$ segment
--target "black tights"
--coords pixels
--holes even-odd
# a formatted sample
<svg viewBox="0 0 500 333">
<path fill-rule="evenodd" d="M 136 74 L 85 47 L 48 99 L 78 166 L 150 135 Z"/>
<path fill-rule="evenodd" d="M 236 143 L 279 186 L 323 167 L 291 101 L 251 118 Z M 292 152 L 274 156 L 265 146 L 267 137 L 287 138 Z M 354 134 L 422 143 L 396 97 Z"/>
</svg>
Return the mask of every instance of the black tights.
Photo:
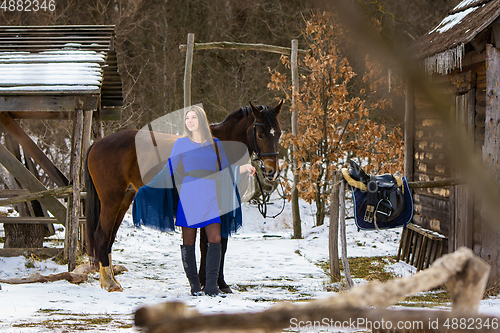
<svg viewBox="0 0 500 333">
<path fill-rule="evenodd" d="M 206 235 L 207 233 L 207 238 L 209 243 L 221 243 L 221 225 L 218 223 L 213 223 L 205 227 Z M 192 228 L 182 227 L 182 231 L 183 245 L 194 245 L 196 240 L 197 228 Z"/>
</svg>

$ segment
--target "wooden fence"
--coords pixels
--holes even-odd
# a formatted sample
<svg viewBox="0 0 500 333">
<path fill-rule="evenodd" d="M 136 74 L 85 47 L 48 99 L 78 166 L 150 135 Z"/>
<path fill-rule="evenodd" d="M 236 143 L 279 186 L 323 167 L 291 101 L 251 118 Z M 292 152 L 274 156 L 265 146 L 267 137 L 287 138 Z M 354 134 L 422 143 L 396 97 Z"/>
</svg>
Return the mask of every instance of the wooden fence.
<svg viewBox="0 0 500 333">
<path fill-rule="evenodd" d="M 67 186 L 31 193 L 27 190 L 11 191 L 13 190 L 5 191 L 5 195 L 0 190 L 0 198 L 6 195 L 11 196 L 14 191 L 17 195 L 0 199 L 0 207 L 37 200 L 43 199 L 51 197 L 68 198 L 73 194 L 74 188 L 72 184 Z M 57 218 L 45 217 L 0 217 L 0 223 L 5 224 L 60 224 L 67 227 L 68 221 L 60 222 Z M 27 252 L 43 256 L 54 256 L 61 252 L 61 249 L 55 248 L 25 249 L 27 248 L 7 248 L 1 249 L 2 256 L 8 257 L 21 255 Z M 69 252 L 69 246 L 74 246 L 76 251 L 77 247 L 81 249 L 84 247 L 84 241 L 83 228 L 74 225 L 75 233 L 80 232 L 80 235 L 74 236 L 78 246 L 73 242 L 69 242 L 65 240 L 65 253 Z M 79 211 L 77 210 L 77 220 L 81 225 L 84 220 L 79 215 Z M 79 198 L 85 198 L 86 194 L 82 191 Z"/>
</svg>

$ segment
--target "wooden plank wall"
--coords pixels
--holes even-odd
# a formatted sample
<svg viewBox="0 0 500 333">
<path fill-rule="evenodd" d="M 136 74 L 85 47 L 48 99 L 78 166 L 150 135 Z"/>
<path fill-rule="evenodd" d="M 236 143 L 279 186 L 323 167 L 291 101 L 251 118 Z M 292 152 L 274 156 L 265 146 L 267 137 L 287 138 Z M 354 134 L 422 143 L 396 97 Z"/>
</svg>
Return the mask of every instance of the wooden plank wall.
<svg viewBox="0 0 500 333">
<path fill-rule="evenodd" d="M 475 133 L 475 147 L 476 153 L 481 153 L 485 139 L 485 127 L 486 105 L 486 64 L 485 62 L 475 68 L 477 73 L 476 88 L 476 102 Z M 482 240 L 481 232 L 482 228 L 481 208 L 477 199 L 474 200 L 473 235 L 473 249 L 475 253 L 478 253 L 478 247 Z"/>
<path fill-rule="evenodd" d="M 458 177 L 453 167 L 453 155 L 454 149 L 448 134 L 444 129 L 443 121 L 437 112 L 432 107 L 416 94 L 415 103 L 414 171 L 413 178 L 417 181 L 430 181 Z M 476 87 L 476 80 L 481 88 L 477 89 L 476 100 L 471 103 L 481 108 L 475 117 L 475 126 L 474 133 L 476 149 L 481 149 L 484 139 L 485 89 L 485 64 L 482 62 L 459 71 L 455 71 L 447 76 L 437 76 L 433 78 L 432 83 L 443 99 L 448 100 L 450 112 L 454 114 L 456 100 L 455 96 L 469 92 Z M 414 189 L 414 196 L 415 209 L 414 214 L 414 223 L 424 228 L 439 232 L 447 237 L 453 236 L 453 225 L 455 217 L 455 191 L 450 187 L 428 189 Z"/>
<path fill-rule="evenodd" d="M 442 120 L 432 107 L 420 98 L 417 92 L 415 102 L 415 126 L 414 149 L 414 167 L 413 179 L 416 181 L 430 181 L 451 178 L 450 159 L 449 152 L 451 146 L 442 127 Z M 448 236 L 451 219 L 450 190 L 449 186 L 444 188 L 414 189 L 414 215 L 413 222 L 421 227 L 435 231 Z"/>
</svg>

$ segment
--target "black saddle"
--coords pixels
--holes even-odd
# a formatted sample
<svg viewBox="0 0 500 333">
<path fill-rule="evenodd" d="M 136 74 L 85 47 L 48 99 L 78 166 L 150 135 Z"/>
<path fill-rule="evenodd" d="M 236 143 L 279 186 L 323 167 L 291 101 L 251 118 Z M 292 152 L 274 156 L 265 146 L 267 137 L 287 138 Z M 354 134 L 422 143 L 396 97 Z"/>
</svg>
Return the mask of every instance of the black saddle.
<svg viewBox="0 0 500 333">
<path fill-rule="evenodd" d="M 364 172 L 360 166 L 353 161 L 349 160 L 350 167 L 346 170 L 343 170 L 344 177 L 352 187 L 359 191 L 367 192 L 365 197 L 364 195 L 361 204 L 364 210 L 364 214 L 363 221 L 370 223 L 374 223 L 376 228 L 378 223 L 386 223 L 395 219 L 399 216 L 405 207 L 405 199 L 402 179 L 398 179 L 391 174 L 375 175 L 369 175 Z"/>
</svg>

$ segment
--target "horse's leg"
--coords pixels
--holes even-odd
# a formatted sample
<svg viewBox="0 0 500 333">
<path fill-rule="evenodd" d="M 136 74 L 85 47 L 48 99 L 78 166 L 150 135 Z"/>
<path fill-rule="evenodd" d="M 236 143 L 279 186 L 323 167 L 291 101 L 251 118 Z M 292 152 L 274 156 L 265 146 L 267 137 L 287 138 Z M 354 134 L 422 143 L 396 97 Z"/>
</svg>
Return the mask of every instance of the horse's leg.
<svg viewBox="0 0 500 333">
<path fill-rule="evenodd" d="M 114 276 L 112 260 L 112 245 L 113 245 L 119 228 L 128 209 L 134 198 L 137 191 L 134 189 L 129 188 L 126 193 L 121 205 L 117 218 L 115 222 L 112 234 L 110 243 L 108 249 L 108 254 L 110 270 L 114 281 L 116 284 L 121 286 Z"/>
<path fill-rule="evenodd" d="M 118 191 L 107 191 L 98 195 L 101 199 L 101 207 L 100 222 L 95 232 L 96 246 L 96 255 L 100 265 L 100 283 L 102 288 L 111 292 L 114 291 L 122 291 L 122 288 L 113 277 L 109 253 L 113 243 L 112 240 L 116 222 L 120 209 L 122 203 L 125 197 L 125 190 L 121 193 Z"/>
</svg>

